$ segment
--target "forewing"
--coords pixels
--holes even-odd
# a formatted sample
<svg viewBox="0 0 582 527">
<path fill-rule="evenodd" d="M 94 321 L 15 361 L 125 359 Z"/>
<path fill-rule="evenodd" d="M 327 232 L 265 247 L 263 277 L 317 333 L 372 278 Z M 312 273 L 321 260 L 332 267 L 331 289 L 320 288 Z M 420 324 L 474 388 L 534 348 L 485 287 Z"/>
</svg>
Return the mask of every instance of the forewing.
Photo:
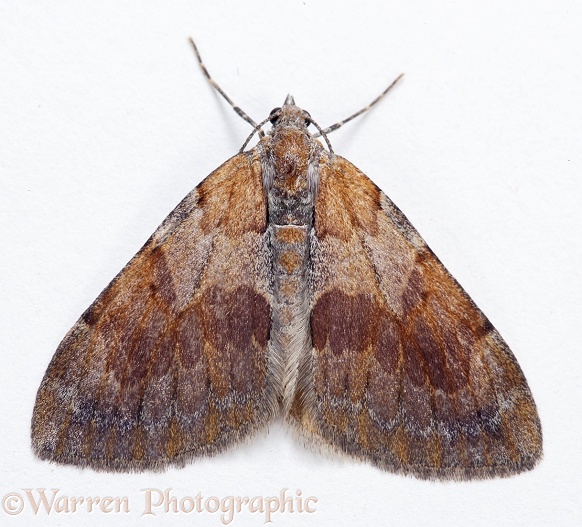
<svg viewBox="0 0 582 527">
<path fill-rule="evenodd" d="M 270 258 L 266 238 L 266 207 L 258 158 L 252 153 L 234 156 L 202 182 L 173 211 L 143 247 L 80 318 L 60 344 L 48 368 L 38 392 L 32 422 L 32 445 L 39 457 L 64 463 L 118 471 L 152 469 L 222 450 L 267 423 L 277 409 L 278 386 L 268 354 L 271 295 L 269 285 Z"/>
<path fill-rule="evenodd" d="M 413 474 L 422 478 L 462 479 L 503 476 L 531 468 L 541 458 L 542 442 L 540 422 L 528 385 L 516 359 L 493 326 L 435 256 L 401 212 L 365 175 L 341 157 L 324 157 L 320 164 L 320 182 L 315 204 L 315 225 L 311 242 L 310 264 L 312 353 L 303 360 L 291 417 L 309 435 L 348 453 L 366 459 L 387 470 Z"/>
</svg>

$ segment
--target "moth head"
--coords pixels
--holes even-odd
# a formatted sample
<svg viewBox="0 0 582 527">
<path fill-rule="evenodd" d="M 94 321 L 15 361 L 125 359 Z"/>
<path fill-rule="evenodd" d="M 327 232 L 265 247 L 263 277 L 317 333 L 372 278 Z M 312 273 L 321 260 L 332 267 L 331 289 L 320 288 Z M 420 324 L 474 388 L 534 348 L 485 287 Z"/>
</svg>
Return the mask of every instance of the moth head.
<svg viewBox="0 0 582 527">
<path fill-rule="evenodd" d="M 295 105 L 294 98 L 290 95 L 288 95 L 285 100 L 282 107 L 274 108 L 270 113 L 270 121 L 274 129 L 278 129 L 284 127 L 293 127 L 305 130 L 312 122 L 310 114 L 306 111 Z"/>
</svg>

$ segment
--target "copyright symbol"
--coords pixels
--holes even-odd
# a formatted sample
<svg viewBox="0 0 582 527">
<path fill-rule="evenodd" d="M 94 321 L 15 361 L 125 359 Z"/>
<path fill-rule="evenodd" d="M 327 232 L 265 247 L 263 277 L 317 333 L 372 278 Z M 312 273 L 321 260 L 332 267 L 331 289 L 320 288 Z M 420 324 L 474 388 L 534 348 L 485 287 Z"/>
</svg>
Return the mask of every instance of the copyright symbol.
<svg viewBox="0 0 582 527">
<path fill-rule="evenodd" d="M 2 508 L 4 512 L 10 515 L 17 515 L 23 511 L 24 507 L 24 500 L 19 494 L 14 492 L 4 495 L 2 502 Z"/>
</svg>

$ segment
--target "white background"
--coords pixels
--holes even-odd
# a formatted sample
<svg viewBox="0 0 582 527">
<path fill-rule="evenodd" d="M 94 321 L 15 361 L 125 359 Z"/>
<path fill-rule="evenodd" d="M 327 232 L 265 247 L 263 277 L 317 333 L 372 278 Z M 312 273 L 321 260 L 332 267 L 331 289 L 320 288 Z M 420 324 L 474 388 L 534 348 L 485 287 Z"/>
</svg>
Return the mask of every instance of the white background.
<svg viewBox="0 0 582 527">
<path fill-rule="evenodd" d="M 580 375 L 582 174 L 582 5 L 578 0 L 386 1 L 92 1 L 22 2 L 0 3 L 0 349 L 2 364 L 0 375 L 0 498 L 26 488 L 55 488 L 67 496 L 129 496 L 130 514 L 76 513 L 34 516 L 30 504 L 13 518 L 0 508 L 0 525 L 221 525 L 218 513 L 143 515 L 143 487 L 174 488 L 177 496 L 274 496 L 284 488 L 318 498 L 316 514 L 275 514 L 274 525 L 375 525 L 398 526 L 439 525 L 581 525 L 581 388 Z M 324 127 L 363 107 L 402 71 L 407 74 L 395 90 L 374 110 L 330 136 L 335 150 L 365 171 L 405 213 L 510 344 L 529 380 L 544 426 L 545 458 L 534 471 L 509 479 L 459 483 L 426 482 L 386 473 L 360 462 L 332 459 L 306 450 L 277 422 L 262 436 L 221 456 L 160 474 L 112 475 L 52 465 L 34 458 L 29 447 L 29 423 L 38 384 L 59 341 L 85 309 L 177 203 L 200 180 L 238 150 L 251 129 L 213 91 L 200 72 L 186 37 L 193 35 L 212 74 L 232 98 L 258 122 L 290 93 Z M 239 513 L 232 525 L 264 525 L 264 514 Z"/>
</svg>

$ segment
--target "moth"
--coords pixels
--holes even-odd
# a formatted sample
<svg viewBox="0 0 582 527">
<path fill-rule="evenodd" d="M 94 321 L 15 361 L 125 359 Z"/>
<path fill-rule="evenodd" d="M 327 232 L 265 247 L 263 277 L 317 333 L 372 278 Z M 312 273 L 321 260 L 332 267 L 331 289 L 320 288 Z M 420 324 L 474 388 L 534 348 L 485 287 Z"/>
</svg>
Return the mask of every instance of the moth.
<svg viewBox="0 0 582 527">
<path fill-rule="evenodd" d="M 364 173 L 334 152 L 326 135 L 379 101 L 395 83 L 367 107 L 342 122 L 324 130 L 289 97 L 258 125 L 230 100 L 209 75 L 192 40 L 198 60 L 206 77 L 261 138 L 254 148 L 242 150 L 203 180 L 167 217 L 142 248 L 87 309 L 59 345 L 38 390 L 31 428 L 33 452 L 42 459 L 105 471 L 157 470 L 221 452 L 255 434 L 280 414 L 308 441 L 370 462 L 387 471 L 429 479 L 469 479 L 508 476 L 533 468 L 542 456 L 542 430 L 534 400 L 520 366 L 500 334 L 441 263 L 401 211 Z M 270 121 L 273 127 L 266 135 L 261 129 Z M 318 133 L 309 133 L 308 125 L 316 126 Z M 327 149 L 316 138 L 324 137 Z"/>
</svg>

